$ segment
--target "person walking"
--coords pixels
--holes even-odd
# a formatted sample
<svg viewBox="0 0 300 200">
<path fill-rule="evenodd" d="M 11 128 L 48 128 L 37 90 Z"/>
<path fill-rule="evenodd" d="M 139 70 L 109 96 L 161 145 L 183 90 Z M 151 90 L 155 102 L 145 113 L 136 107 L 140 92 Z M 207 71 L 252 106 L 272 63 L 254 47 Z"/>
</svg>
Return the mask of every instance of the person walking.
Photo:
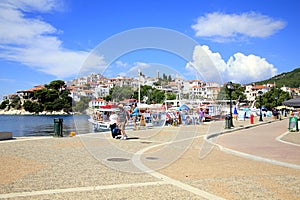
<svg viewBox="0 0 300 200">
<path fill-rule="evenodd" d="M 123 104 L 119 104 L 118 106 L 120 110 L 118 114 L 117 122 L 119 129 L 120 127 L 121 133 L 121 139 L 126 140 L 127 138 L 127 136 L 125 132 L 125 125 L 127 124 L 128 120 L 128 115 L 126 111 L 123 106 Z"/>
<path fill-rule="evenodd" d="M 199 117 L 200 121 L 199 119 L 200 123 L 202 123 L 204 122 L 204 112 L 203 108 L 200 108 L 199 115 Z"/>
<path fill-rule="evenodd" d="M 117 139 L 117 137 L 118 133 L 116 133 L 117 127 L 118 129 L 117 125 L 118 115 L 114 112 L 116 111 L 112 111 L 109 117 L 109 120 L 111 132 L 113 138 Z"/>
<path fill-rule="evenodd" d="M 138 119 L 139 113 L 139 112 L 136 102 L 133 106 L 133 111 L 131 115 L 132 118 L 133 116 L 133 120 L 134 126 L 133 130 L 136 130 L 136 123 Z"/>
</svg>

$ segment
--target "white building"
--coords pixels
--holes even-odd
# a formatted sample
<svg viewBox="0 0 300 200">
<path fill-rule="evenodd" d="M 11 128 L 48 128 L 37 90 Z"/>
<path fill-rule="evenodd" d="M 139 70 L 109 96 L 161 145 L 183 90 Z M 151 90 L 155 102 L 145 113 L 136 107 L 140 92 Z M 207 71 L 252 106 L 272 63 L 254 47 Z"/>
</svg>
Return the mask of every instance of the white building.
<svg viewBox="0 0 300 200">
<path fill-rule="evenodd" d="M 108 96 L 106 95 L 110 95 L 109 94 L 110 87 L 107 85 L 99 85 L 95 88 L 94 95 L 96 98 L 102 98 Z"/>
<path fill-rule="evenodd" d="M 89 108 L 99 108 L 101 106 L 106 106 L 107 104 L 108 103 L 104 100 L 100 98 L 93 100 L 89 102 Z"/>
<path fill-rule="evenodd" d="M 204 88 L 204 92 L 203 97 L 207 99 L 217 99 L 218 95 L 220 91 L 220 85 L 218 83 L 214 82 L 207 82 L 203 88 Z"/>
<path fill-rule="evenodd" d="M 244 93 L 246 96 L 247 100 L 251 102 L 255 101 L 255 100 L 258 95 L 258 91 L 262 91 L 263 93 L 263 94 L 269 91 L 270 89 L 271 88 L 266 85 L 246 85 L 245 91 Z"/>
</svg>

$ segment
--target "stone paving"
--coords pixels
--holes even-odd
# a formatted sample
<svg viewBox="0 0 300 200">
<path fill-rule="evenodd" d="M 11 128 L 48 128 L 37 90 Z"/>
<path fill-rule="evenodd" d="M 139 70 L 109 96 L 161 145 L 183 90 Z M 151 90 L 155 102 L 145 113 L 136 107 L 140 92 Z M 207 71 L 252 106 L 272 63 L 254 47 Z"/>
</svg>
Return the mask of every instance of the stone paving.
<svg viewBox="0 0 300 200">
<path fill-rule="evenodd" d="M 224 122 L 212 122 L 194 126 L 168 127 L 135 131 L 128 131 L 129 140 L 123 141 L 111 139 L 109 134 L 97 133 L 81 135 L 74 137 L 55 138 L 49 137 L 30 139 L 19 139 L 7 141 L 0 141 L 0 199 L 223 199 L 300 199 L 300 170 L 271 164 L 231 154 L 204 140 L 206 135 L 218 132 L 234 131 L 238 133 L 237 129 L 249 126 L 249 120 L 245 121 L 234 121 L 235 128 L 231 130 L 224 130 Z M 280 138 L 296 144 L 300 137 L 294 133 L 290 133 Z M 265 119 L 266 126 L 272 126 L 278 122 L 271 119 Z M 219 137 L 211 140 L 217 142 Z M 255 125 L 259 124 L 256 118 Z"/>
</svg>

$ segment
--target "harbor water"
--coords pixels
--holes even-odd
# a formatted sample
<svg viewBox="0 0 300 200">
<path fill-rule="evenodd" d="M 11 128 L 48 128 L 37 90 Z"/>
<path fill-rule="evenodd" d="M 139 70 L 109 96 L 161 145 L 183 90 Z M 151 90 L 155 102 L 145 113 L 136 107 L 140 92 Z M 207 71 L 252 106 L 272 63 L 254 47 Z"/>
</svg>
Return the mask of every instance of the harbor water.
<svg viewBox="0 0 300 200">
<path fill-rule="evenodd" d="M 83 134 L 93 132 L 93 127 L 88 121 L 89 115 L 68 115 L 64 116 L 58 115 L 60 116 L 34 115 L 0 115 L 0 132 L 13 132 L 13 137 L 36 136 L 50 136 L 54 134 L 54 118 L 63 118 L 63 134 L 68 135 L 72 132 L 76 132 L 76 134 Z"/>
</svg>

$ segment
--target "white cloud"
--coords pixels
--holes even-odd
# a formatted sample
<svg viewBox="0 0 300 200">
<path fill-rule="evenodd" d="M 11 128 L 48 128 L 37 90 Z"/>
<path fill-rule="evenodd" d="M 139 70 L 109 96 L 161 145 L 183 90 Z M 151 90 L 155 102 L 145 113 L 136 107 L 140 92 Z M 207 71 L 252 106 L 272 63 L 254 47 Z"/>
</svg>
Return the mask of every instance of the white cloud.
<svg viewBox="0 0 300 200">
<path fill-rule="evenodd" d="M 29 0 L 31 1 L 23 0 L 2 0 L 1 5 L 5 5 L 4 6 L 23 10 L 27 12 L 33 11 L 46 12 L 54 10 L 58 10 L 62 9 L 63 3 L 63 1 L 57 0 Z"/>
<path fill-rule="evenodd" d="M 128 67 L 128 63 L 125 63 L 121 61 L 116 61 L 116 65 L 117 67 L 126 68 Z"/>
<path fill-rule="evenodd" d="M 235 82 L 242 83 L 246 83 L 263 80 L 272 77 L 277 74 L 277 69 L 271 64 L 267 62 L 265 58 L 262 58 L 258 56 L 253 55 L 249 55 L 247 56 L 241 53 L 237 53 L 230 57 L 230 58 L 227 63 L 227 78 Z"/>
<path fill-rule="evenodd" d="M 199 37 L 206 37 L 213 40 L 220 42 L 230 40 L 238 40 L 244 37 L 257 37 L 262 38 L 267 37 L 272 35 L 281 29 L 285 27 L 286 23 L 281 20 L 275 20 L 265 15 L 259 14 L 254 12 L 244 13 L 239 15 L 235 14 L 226 14 L 214 12 L 198 18 L 196 24 L 192 25 L 192 28 L 196 31 L 195 35 Z"/>
<path fill-rule="evenodd" d="M 258 81 L 262 80 L 267 79 L 277 74 L 277 69 L 271 64 L 266 61 L 266 59 L 255 55 L 245 55 L 241 53 L 236 53 L 232 56 L 231 56 L 227 62 L 225 62 L 219 53 L 215 53 L 210 50 L 208 46 L 202 45 L 204 46 L 197 46 L 194 51 L 193 61 L 192 61 L 186 65 L 186 70 L 191 70 L 191 66 L 198 68 L 204 79 L 210 81 L 214 81 L 219 82 L 220 80 L 237 82 L 238 83 L 249 83 L 254 81 Z"/>
<path fill-rule="evenodd" d="M 212 81 L 221 82 L 221 77 L 220 73 L 223 73 L 226 69 L 226 64 L 219 53 L 213 53 L 207 45 L 199 46 L 199 45 L 194 48 L 193 57 L 193 61 L 189 62 L 186 66 L 186 70 L 190 72 L 190 74 L 194 75 L 200 73 L 200 77 L 196 77 L 200 79 L 201 79 L 205 81 Z"/>
<path fill-rule="evenodd" d="M 0 82 L 16 82 L 16 80 L 14 79 L 0 78 Z"/>
<path fill-rule="evenodd" d="M 19 0 L 4 0 L 0 2 L 0 58 L 19 62 L 36 70 L 62 78 L 73 76 L 79 72 L 81 65 L 88 55 L 88 52 L 78 51 L 74 51 L 63 48 L 62 43 L 63 42 L 56 36 L 62 32 L 50 24 L 37 17 L 33 18 L 30 18 L 25 15 L 25 12 L 50 12 L 61 8 L 61 4 L 59 0 L 35 0 L 31 1 Z"/>
</svg>

